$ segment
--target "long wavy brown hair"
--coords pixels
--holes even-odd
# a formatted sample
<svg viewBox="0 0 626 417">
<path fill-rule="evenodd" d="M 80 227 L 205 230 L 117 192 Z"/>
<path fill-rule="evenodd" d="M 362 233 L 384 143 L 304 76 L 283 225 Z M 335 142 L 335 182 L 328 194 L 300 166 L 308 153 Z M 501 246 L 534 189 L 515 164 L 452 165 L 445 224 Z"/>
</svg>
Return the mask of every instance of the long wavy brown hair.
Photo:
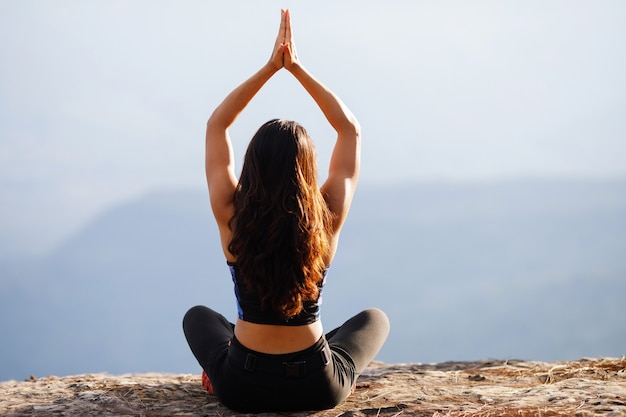
<svg viewBox="0 0 626 417">
<path fill-rule="evenodd" d="M 252 139 L 247 149 L 241 174 L 234 196 L 234 214 L 229 223 L 232 233 L 229 250 L 237 259 L 237 265 L 247 290 L 255 291 L 259 295 L 262 309 L 271 308 L 286 319 L 296 315 L 302 310 L 304 301 L 316 301 L 319 296 L 319 286 L 327 266 L 325 261 L 329 253 L 332 215 L 318 187 L 316 156 L 313 143 L 305 129 L 296 122 L 274 119 L 261 126 Z"/>
</svg>

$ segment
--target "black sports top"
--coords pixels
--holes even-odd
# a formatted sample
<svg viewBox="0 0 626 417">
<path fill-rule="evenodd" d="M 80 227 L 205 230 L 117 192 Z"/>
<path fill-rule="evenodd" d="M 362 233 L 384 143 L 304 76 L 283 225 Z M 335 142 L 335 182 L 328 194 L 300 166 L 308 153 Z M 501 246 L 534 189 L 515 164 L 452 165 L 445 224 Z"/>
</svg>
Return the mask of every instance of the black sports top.
<svg viewBox="0 0 626 417">
<path fill-rule="evenodd" d="M 234 285 L 234 290 L 237 302 L 238 314 L 238 318 L 242 320 L 254 323 L 293 326 L 312 324 L 320 319 L 320 309 L 322 302 L 322 291 L 325 280 L 326 271 L 324 273 L 324 278 L 319 286 L 320 294 L 317 301 L 305 301 L 302 310 L 299 314 L 288 319 L 282 318 L 280 314 L 270 309 L 261 310 L 260 301 L 258 295 L 253 291 L 246 291 L 244 282 L 235 263 L 227 261 L 231 274 Z"/>
</svg>

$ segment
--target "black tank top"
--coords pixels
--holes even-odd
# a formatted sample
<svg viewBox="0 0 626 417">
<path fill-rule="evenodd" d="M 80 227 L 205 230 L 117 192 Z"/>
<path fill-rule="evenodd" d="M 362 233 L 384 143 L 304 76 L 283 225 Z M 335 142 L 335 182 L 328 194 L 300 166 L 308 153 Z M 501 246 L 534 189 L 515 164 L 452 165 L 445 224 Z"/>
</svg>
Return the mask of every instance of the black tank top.
<svg viewBox="0 0 626 417">
<path fill-rule="evenodd" d="M 237 302 L 238 314 L 239 319 L 250 322 L 260 324 L 267 324 L 293 326 L 305 325 L 313 323 L 320 319 L 320 309 L 322 302 L 322 291 L 325 280 L 326 271 L 324 274 L 324 279 L 319 286 L 320 291 L 319 296 L 317 301 L 305 301 L 302 310 L 299 314 L 288 319 L 284 319 L 280 314 L 271 309 L 261 310 L 260 300 L 257 293 L 253 291 L 246 291 L 244 283 L 236 264 L 232 262 L 227 262 L 230 270 Z"/>
</svg>

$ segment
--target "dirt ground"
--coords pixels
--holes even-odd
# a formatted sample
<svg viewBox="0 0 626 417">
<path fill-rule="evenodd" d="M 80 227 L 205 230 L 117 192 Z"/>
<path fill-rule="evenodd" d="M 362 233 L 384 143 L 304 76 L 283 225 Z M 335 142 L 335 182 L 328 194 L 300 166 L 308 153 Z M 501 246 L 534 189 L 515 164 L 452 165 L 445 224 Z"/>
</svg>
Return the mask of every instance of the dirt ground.
<svg viewBox="0 0 626 417">
<path fill-rule="evenodd" d="M 326 411 L 291 413 L 265 413 L 260 416 L 332 417 L 463 416 L 483 417 L 572 416 L 582 417 L 601 416 L 626 416 L 626 359 L 597 358 L 566 362 L 487 361 L 471 362 L 450 362 L 429 365 L 419 364 L 395 364 L 373 363 L 359 379 L 355 393 L 341 406 Z M 150 374 L 134 374 L 115 376 L 104 374 L 90 374 L 62 377 L 32 378 L 26 381 L 9 381 L 0 383 L 0 416 L 217 416 L 228 417 L 247 415 L 230 411 L 202 389 L 200 375 Z"/>
</svg>

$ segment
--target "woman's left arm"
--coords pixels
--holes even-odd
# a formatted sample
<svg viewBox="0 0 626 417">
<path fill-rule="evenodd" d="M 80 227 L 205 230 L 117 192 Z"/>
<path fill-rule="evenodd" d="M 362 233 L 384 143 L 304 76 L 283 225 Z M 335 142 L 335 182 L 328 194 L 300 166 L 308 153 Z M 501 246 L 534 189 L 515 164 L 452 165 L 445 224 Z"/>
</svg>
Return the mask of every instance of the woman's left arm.
<svg viewBox="0 0 626 417">
<path fill-rule="evenodd" d="M 264 84 L 279 70 L 283 67 L 283 53 L 281 48 L 283 44 L 285 29 L 283 16 L 281 16 L 281 23 L 279 31 L 270 60 L 258 71 L 231 92 L 213 112 L 207 122 L 205 168 L 212 209 L 220 230 L 228 226 L 228 222 L 232 214 L 232 199 L 237 183 L 234 171 L 234 160 L 231 141 L 228 132 L 229 128 Z"/>
<path fill-rule="evenodd" d="M 232 202 L 232 197 L 237 183 L 234 171 L 234 160 L 231 141 L 229 136 L 228 129 L 254 96 L 278 69 L 267 63 L 264 67 L 230 93 L 211 115 L 207 123 L 206 136 L 206 149 L 205 164 L 206 174 L 212 208 L 218 224 L 227 223 L 230 216 L 230 206 Z"/>
</svg>

